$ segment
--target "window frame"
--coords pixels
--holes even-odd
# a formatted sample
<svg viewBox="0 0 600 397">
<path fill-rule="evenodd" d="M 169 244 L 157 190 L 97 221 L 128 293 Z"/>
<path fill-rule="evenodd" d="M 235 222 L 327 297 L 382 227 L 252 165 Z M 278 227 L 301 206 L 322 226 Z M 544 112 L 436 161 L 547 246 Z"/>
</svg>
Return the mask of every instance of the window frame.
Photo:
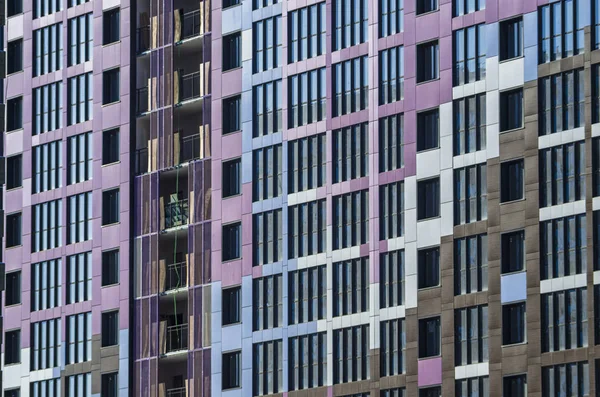
<svg viewBox="0 0 600 397">
<path fill-rule="evenodd" d="M 117 285 L 120 283 L 120 251 L 118 247 L 113 249 L 102 251 L 102 259 L 101 257 L 102 265 L 102 276 L 101 287 L 107 287 Z M 109 255 L 116 255 L 116 263 L 105 263 L 111 259 Z M 107 272 L 106 269 L 107 266 L 116 267 L 111 272 Z M 110 273 L 114 273 L 115 279 L 112 278 L 108 279 Z"/>
<path fill-rule="evenodd" d="M 499 107 L 500 105 L 500 134 L 510 132 L 524 128 L 524 92 L 522 87 L 507 90 L 500 92 Z M 515 94 L 519 94 L 519 100 L 520 100 L 518 113 L 520 116 L 520 120 L 519 125 L 514 125 L 508 121 L 506 114 L 510 110 L 504 107 L 514 107 L 516 103 L 509 103 L 510 100 Z"/>
<path fill-rule="evenodd" d="M 113 188 L 102 191 L 102 226 L 109 226 L 114 225 L 120 223 L 120 188 L 116 187 L 118 188 Z M 110 200 L 108 204 L 106 200 Z"/>
<path fill-rule="evenodd" d="M 242 386 L 242 350 L 234 350 L 232 351 L 226 351 L 222 353 L 222 391 L 229 390 L 240 389 Z M 225 358 L 230 356 L 233 357 L 237 366 L 236 370 L 237 374 L 237 382 L 234 384 L 228 384 L 226 374 L 232 371 L 226 371 L 225 367 L 227 363 L 232 363 Z"/>
<path fill-rule="evenodd" d="M 438 316 L 431 316 L 418 319 L 418 359 L 428 359 L 442 356 L 441 355 L 442 335 L 442 323 L 441 318 L 438 314 Z M 427 342 L 421 343 L 422 336 L 427 336 L 428 333 L 426 329 L 422 328 L 428 326 L 431 321 L 435 322 L 434 326 L 436 326 L 435 333 L 438 335 L 432 335 L 437 337 L 437 342 L 433 342 L 437 345 L 432 348 L 428 346 L 422 347 L 423 345 L 427 345 Z M 431 348 L 434 351 L 430 351 Z"/>
<path fill-rule="evenodd" d="M 119 310 L 110 310 L 101 313 L 101 330 L 102 328 L 101 349 L 102 348 L 110 347 L 119 345 Z M 105 330 L 105 323 L 107 328 Z"/>
<path fill-rule="evenodd" d="M 500 35 L 499 62 L 505 62 L 524 57 L 523 39 L 524 33 L 522 16 L 520 16 L 500 21 Z M 509 41 L 513 41 L 515 33 L 517 36 L 517 47 L 511 47 Z M 513 40 L 506 40 L 510 38 Z"/>
<path fill-rule="evenodd" d="M 502 162 L 500 165 L 501 167 L 500 174 L 501 172 L 500 183 L 500 204 L 512 203 L 513 202 L 525 200 L 525 158 L 520 158 Z M 511 180 L 515 177 L 512 171 L 514 166 L 518 167 L 517 172 L 521 175 L 517 175 L 516 181 Z M 518 189 L 515 193 L 514 189 L 510 189 L 510 188 L 518 187 Z M 516 193 L 519 197 L 513 197 Z"/>
<path fill-rule="evenodd" d="M 114 8 L 103 10 L 102 17 L 103 18 L 102 25 L 103 47 L 111 44 L 117 43 L 121 41 L 120 34 L 120 7 L 114 7 Z M 116 15 L 116 21 L 112 20 Z M 116 28 L 115 25 L 115 21 L 116 23 Z M 116 37 L 114 36 L 116 33 Z"/>
<path fill-rule="evenodd" d="M 232 198 L 238 196 L 242 194 L 241 182 L 242 170 L 242 158 L 240 157 L 229 159 L 222 161 L 222 199 Z M 232 175 L 230 175 L 231 170 L 231 166 L 237 167 L 235 174 L 237 175 L 235 183 L 235 188 L 226 189 L 231 183 Z"/>
</svg>

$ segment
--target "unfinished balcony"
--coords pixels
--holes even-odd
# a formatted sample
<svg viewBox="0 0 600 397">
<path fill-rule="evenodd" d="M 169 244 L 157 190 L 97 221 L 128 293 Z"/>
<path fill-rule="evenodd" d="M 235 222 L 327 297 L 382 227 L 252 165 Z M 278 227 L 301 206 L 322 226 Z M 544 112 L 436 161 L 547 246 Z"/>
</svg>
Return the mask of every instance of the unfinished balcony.
<svg viewBox="0 0 600 397">
<path fill-rule="evenodd" d="M 178 387 L 180 388 L 176 388 L 168 389 L 166 393 L 166 397 L 187 397 L 187 388 L 185 387 Z"/>
<path fill-rule="evenodd" d="M 142 116 L 150 111 L 149 104 L 150 104 L 148 87 L 146 85 L 145 87 L 137 88 L 136 91 L 135 96 L 136 112 L 136 116 Z"/>
<path fill-rule="evenodd" d="M 184 294 L 188 287 L 188 265 L 189 257 L 187 243 L 188 235 L 186 230 L 179 233 L 172 233 L 162 234 L 159 238 L 159 294 L 167 300 L 172 294 Z"/>
<path fill-rule="evenodd" d="M 151 50 L 150 41 L 151 29 L 150 25 L 146 25 L 136 29 L 136 55 L 141 56 L 146 54 Z"/>
<path fill-rule="evenodd" d="M 185 397 L 189 396 L 188 390 L 189 386 L 189 380 L 187 377 L 188 370 L 187 366 L 187 362 L 183 361 L 178 363 L 161 362 L 159 365 L 158 377 L 159 387 L 158 397 Z"/>
<path fill-rule="evenodd" d="M 160 213 L 160 229 L 165 233 L 182 229 L 186 229 L 189 222 L 189 209 L 188 172 L 186 167 L 172 169 L 161 172 L 159 181 L 160 187 L 159 207 Z"/>
<path fill-rule="evenodd" d="M 175 325 L 167 326 L 166 331 L 166 347 L 165 354 L 167 355 L 184 351 L 188 351 L 188 324 L 179 324 Z"/>
<path fill-rule="evenodd" d="M 200 36 L 201 32 L 201 13 L 199 9 L 188 11 L 181 9 L 176 9 L 174 12 L 174 43 L 180 44 L 185 41 L 193 39 Z"/>
<path fill-rule="evenodd" d="M 188 311 L 187 296 L 173 296 L 172 299 L 160 301 L 159 306 L 160 323 L 159 334 L 159 348 L 160 356 L 164 358 L 171 358 L 175 361 L 185 359 L 189 346 Z"/>
</svg>

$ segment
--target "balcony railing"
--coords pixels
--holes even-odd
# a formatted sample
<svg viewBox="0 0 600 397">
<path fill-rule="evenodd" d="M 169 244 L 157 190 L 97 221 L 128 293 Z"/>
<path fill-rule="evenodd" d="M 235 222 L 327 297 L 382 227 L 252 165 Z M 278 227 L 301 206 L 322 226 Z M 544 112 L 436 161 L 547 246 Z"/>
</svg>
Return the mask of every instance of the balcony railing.
<svg viewBox="0 0 600 397">
<path fill-rule="evenodd" d="M 188 223 L 189 210 L 188 201 L 187 199 L 183 199 L 175 202 L 167 203 L 165 206 L 165 228 L 168 229 L 174 227 L 185 225 Z"/>
<path fill-rule="evenodd" d="M 181 163 L 185 162 L 200 158 L 200 134 L 194 134 L 194 135 L 183 137 L 181 139 Z"/>
<path fill-rule="evenodd" d="M 166 282 L 165 291 L 173 290 L 187 286 L 187 262 L 179 262 L 181 263 L 169 264 L 167 267 Z"/>
<path fill-rule="evenodd" d="M 182 40 L 183 40 L 200 35 L 200 18 L 201 18 L 199 9 L 194 11 L 188 12 L 184 14 L 182 24 Z"/>
<path fill-rule="evenodd" d="M 195 72 L 182 76 L 180 79 L 180 87 L 179 102 L 182 102 L 201 97 L 200 96 L 200 72 Z"/>
<path fill-rule="evenodd" d="M 148 172 L 148 150 L 147 148 L 143 148 L 141 149 L 137 149 L 135 153 L 135 173 L 136 175 L 143 174 Z"/>
<path fill-rule="evenodd" d="M 185 387 L 181 387 L 179 388 L 175 388 L 167 390 L 167 397 L 185 397 L 186 395 L 186 389 Z"/>
<path fill-rule="evenodd" d="M 179 325 L 167 327 L 167 341 L 166 352 L 169 353 L 188 349 L 188 323 Z"/>
<path fill-rule="evenodd" d="M 148 87 L 144 87 L 136 89 L 136 114 L 139 115 L 145 113 L 149 111 L 148 94 Z"/>
<path fill-rule="evenodd" d="M 150 48 L 150 26 L 145 26 L 137 29 L 137 46 L 136 46 L 138 55 L 140 53 L 147 52 Z"/>
</svg>

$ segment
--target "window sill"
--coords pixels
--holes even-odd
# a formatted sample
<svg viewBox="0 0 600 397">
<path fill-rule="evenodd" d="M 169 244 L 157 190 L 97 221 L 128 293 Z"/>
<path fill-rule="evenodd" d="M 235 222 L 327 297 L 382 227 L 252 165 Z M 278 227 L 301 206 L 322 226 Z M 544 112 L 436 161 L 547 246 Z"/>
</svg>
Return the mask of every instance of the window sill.
<svg viewBox="0 0 600 397">
<path fill-rule="evenodd" d="M 116 221 L 118 222 L 108 223 L 110 224 L 105 224 L 101 225 L 101 228 L 107 228 L 112 226 L 119 225 L 120 223 L 120 221 Z"/>
<path fill-rule="evenodd" d="M 434 216 L 421 219 L 417 219 L 417 223 L 420 222 L 428 221 L 430 220 L 441 219 L 441 215 L 436 215 L 438 216 Z"/>
<path fill-rule="evenodd" d="M 11 249 L 20 248 L 22 247 L 22 244 L 17 245 L 4 248 L 7 250 Z"/>
<path fill-rule="evenodd" d="M 104 108 L 112 105 L 117 104 L 121 102 L 122 101 L 118 100 L 116 101 L 110 102 L 106 104 L 102 104 L 102 108 Z"/>
<path fill-rule="evenodd" d="M 442 287 L 441 286 L 441 284 L 437 284 L 439 285 L 424 287 L 418 287 L 417 292 L 431 290 L 433 289 Z"/>
<path fill-rule="evenodd" d="M 24 71 L 22 68 L 21 70 L 10 73 L 8 73 L 6 74 L 6 78 L 8 78 L 14 75 L 16 75 L 24 72 Z"/>
<path fill-rule="evenodd" d="M 118 286 L 121 284 L 118 282 L 116 283 L 107 285 L 103 285 L 102 284 L 101 289 L 113 287 Z"/>
<path fill-rule="evenodd" d="M 10 16 L 7 16 L 6 19 L 9 20 L 10 18 L 14 18 L 15 17 L 24 15 L 24 13 L 23 12 L 19 12 L 21 13 L 14 14 Z M 37 17 L 40 18 L 42 17 Z"/>
<path fill-rule="evenodd" d="M 521 56 L 518 56 L 506 59 L 499 61 L 499 65 L 509 62 L 521 59 L 524 59 L 524 55 L 519 55 Z"/>
<path fill-rule="evenodd" d="M 222 72 L 223 74 L 231 72 L 238 70 L 241 70 L 242 68 L 241 64 L 240 66 L 237 66 L 226 70 L 222 69 Z"/>
<path fill-rule="evenodd" d="M 122 162 L 119 160 L 117 161 L 105 164 L 103 164 L 102 163 L 101 168 L 108 167 L 114 165 L 119 164 Z"/>
<path fill-rule="evenodd" d="M 102 48 L 104 48 L 117 44 L 121 43 L 121 42 L 120 38 L 119 40 L 111 42 L 111 43 L 104 44 L 103 43 Z"/>
<path fill-rule="evenodd" d="M 242 387 L 241 386 L 237 387 L 224 389 L 222 389 L 222 392 L 227 392 L 231 391 L 242 390 Z"/>
<path fill-rule="evenodd" d="M 501 269 L 501 277 L 505 276 L 514 275 L 522 273 L 526 273 L 526 268 L 509 272 L 503 273 Z"/>
<path fill-rule="evenodd" d="M 224 324 L 223 323 L 222 328 L 226 328 L 230 327 L 237 326 L 241 325 L 241 321 L 239 321 L 234 323 L 228 324 Z"/>
<path fill-rule="evenodd" d="M 242 260 L 242 258 L 241 256 L 236 258 L 230 259 L 222 259 L 221 262 L 222 264 L 231 263 L 237 261 Z"/>
<path fill-rule="evenodd" d="M 521 346 L 527 345 L 529 343 L 526 341 L 522 341 L 524 342 L 519 342 L 511 344 L 504 344 L 500 347 L 504 348 L 507 348 Z"/>
<path fill-rule="evenodd" d="M 525 129 L 523 123 L 522 125 L 516 128 L 506 130 L 502 131 L 499 131 L 500 134 L 510 133 L 513 132 Z"/>
<path fill-rule="evenodd" d="M 222 200 L 225 200 L 234 198 L 242 196 L 242 193 L 237 193 L 239 194 L 231 195 L 226 197 L 222 197 Z"/>
<path fill-rule="evenodd" d="M 22 302 L 18 302 L 20 303 L 10 304 L 12 305 L 7 305 L 6 304 L 5 309 L 15 307 L 22 305 Z"/>
<path fill-rule="evenodd" d="M 17 190 L 22 189 L 22 185 L 17 187 L 11 188 L 6 190 L 6 193 L 12 192 Z"/>
<path fill-rule="evenodd" d="M 431 356 L 425 357 L 420 357 L 419 356 L 418 361 L 424 361 L 432 359 L 441 358 L 442 358 L 442 355 L 440 354 L 438 355 Z"/>
<path fill-rule="evenodd" d="M 232 9 L 236 7 L 240 7 L 241 6 L 241 2 L 237 4 L 235 4 L 228 6 L 222 8 L 222 12 L 228 10 Z"/>
<path fill-rule="evenodd" d="M 119 344 L 117 342 L 116 344 L 105 346 L 101 346 L 101 350 L 106 350 L 111 349 L 118 348 Z"/>
<path fill-rule="evenodd" d="M 420 82 L 417 82 L 416 84 L 417 88 L 418 86 L 426 84 L 431 82 L 440 81 L 440 80 L 439 76 L 438 77 Z M 439 74 L 439 70 L 438 73 Z"/>
<path fill-rule="evenodd" d="M 14 129 L 9 131 L 7 129 L 6 134 L 10 134 L 18 132 L 21 132 L 25 130 L 21 127 L 21 128 Z"/>
<path fill-rule="evenodd" d="M 440 11 L 440 8 L 438 4 L 438 7 L 434 10 L 428 11 L 421 13 L 417 13 L 415 9 L 415 17 L 419 17 L 429 15 Z"/>
<path fill-rule="evenodd" d="M 241 130 L 237 130 L 229 132 L 225 133 L 222 133 L 222 137 L 227 136 L 235 134 L 240 133 L 243 131 Z"/>
<path fill-rule="evenodd" d="M 8 367 L 20 365 L 23 363 L 19 362 L 17 363 L 4 363 L 4 367 Z"/>
<path fill-rule="evenodd" d="M 521 198 L 507 201 L 500 201 L 499 205 L 510 204 L 520 202 L 526 201 L 526 198 L 525 197 Z"/>
<path fill-rule="evenodd" d="M 441 149 L 440 148 L 439 144 L 437 147 L 430 148 L 419 150 L 417 148 L 416 154 L 419 154 L 428 152 Z"/>
</svg>

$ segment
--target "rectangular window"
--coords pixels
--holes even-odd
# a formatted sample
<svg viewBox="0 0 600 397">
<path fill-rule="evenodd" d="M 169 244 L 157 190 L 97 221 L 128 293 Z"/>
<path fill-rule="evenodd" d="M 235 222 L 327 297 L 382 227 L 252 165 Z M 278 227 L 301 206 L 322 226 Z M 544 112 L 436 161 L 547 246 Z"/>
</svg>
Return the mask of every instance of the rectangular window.
<svg viewBox="0 0 600 397">
<path fill-rule="evenodd" d="M 120 41 L 120 8 L 110 10 L 103 12 L 103 45 L 111 44 Z"/>
<path fill-rule="evenodd" d="M 322 199 L 289 207 L 288 212 L 288 259 L 298 258 L 325 252 L 326 244 L 326 200 Z"/>
<path fill-rule="evenodd" d="M 119 250 L 117 249 L 108 251 L 102 252 L 102 286 L 108 286 L 120 283 L 119 282 Z"/>
<path fill-rule="evenodd" d="M 225 72 L 237 68 L 241 67 L 241 32 L 236 32 L 223 36 L 222 41 L 222 52 L 223 56 L 222 61 L 222 71 Z"/>
<path fill-rule="evenodd" d="M 103 72 L 103 99 L 102 104 L 106 105 L 120 101 L 120 68 L 115 68 Z"/>
<path fill-rule="evenodd" d="M 477 11 L 486 9 L 486 0 L 453 0 L 453 16 L 455 17 L 460 16 L 471 13 Z"/>
<path fill-rule="evenodd" d="M 60 358 L 62 354 L 61 343 L 62 339 L 61 318 L 31 323 L 31 327 L 30 336 L 31 340 L 30 349 L 30 371 L 59 367 L 62 363 Z"/>
<path fill-rule="evenodd" d="M 581 361 L 542 367 L 542 395 L 550 397 L 560 397 L 564 395 L 568 395 L 576 397 L 590 396 L 589 366 L 587 361 Z"/>
<path fill-rule="evenodd" d="M 6 248 L 9 248 L 21 245 L 22 231 L 22 213 L 16 213 L 10 214 L 6 216 Z"/>
<path fill-rule="evenodd" d="M 540 64 L 579 54 L 584 50 L 584 24 L 587 18 L 582 18 L 579 1 L 575 0 L 560 0 L 548 5 L 540 7 L 538 12 L 539 18 L 538 27 L 539 37 L 539 62 Z"/>
<path fill-rule="evenodd" d="M 276 328 L 282 326 L 283 316 L 283 299 L 282 274 L 253 279 L 253 331 Z"/>
<path fill-rule="evenodd" d="M 482 164 L 454 170 L 454 225 L 466 224 L 487 219 L 487 168 L 485 164 Z"/>
<path fill-rule="evenodd" d="M 108 130 L 102 132 L 102 140 L 103 138 L 102 146 L 103 154 L 102 161 L 102 165 L 112 164 L 120 161 L 120 137 L 119 128 Z"/>
<path fill-rule="evenodd" d="M 252 1 L 253 5 L 253 10 L 259 9 L 265 7 L 276 4 L 280 2 L 280 0 L 254 0 Z"/>
<path fill-rule="evenodd" d="M 56 259 L 47 261 L 31 264 L 31 312 L 35 311 L 48 309 L 61 306 L 62 294 L 62 259 Z"/>
<path fill-rule="evenodd" d="M 438 41 L 435 41 L 417 45 L 417 64 L 421 66 L 417 70 L 417 83 L 423 83 L 431 80 L 435 80 L 439 78 L 439 54 Z"/>
<path fill-rule="evenodd" d="M 62 141 L 60 140 L 32 147 L 32 168 L 33 174 L 32 189 L 33 193 L 38 193 L 58 188 L 62 186 Z"/>
<path fill-rule="evenodd" d="M 288 101 L 291 105 L 288 109 L 288 128 L 293 128 L 324 120 L 326 116 L 326 68 L 312 70 L 288 77 Z"/>
<path fill-rule="evenodd" d="M 241 165 L 241 158 L 230 160 L 222 163 L 222 173 L 223 177 L 222 186 L 222 198 L 226 198 L 234 196 L 241 194 L 241 176 L 242 172 Z"/>
<path fill-rule="evenodd" d="M 23 170 L 22 161 L 22 155 L 17 155 L 6 158 L 6 186 L 7 190 L 13 189 L 17 188 L 22 187 L 22 174 Z"/>
<path fill-rule="evenodd" d="M 290 391 L 307 389 L 325 386 L 327 378 L 327 337 L 326 332 L 321 332 L 289 338 L 288 357 L 289 363 L 288 388 Z"/>
<path fill-rule="evenodd" d="M 6 132 L 9 132 L 23 128 L 23 97 L 17 97 L 15 98 L 8 99 L 6 107 Z"/>
<path fill-rule="evenodd" d="M 489 346 L 488 323 L 488 305 L 482 305 L 454 310 L 455 340 L 455 365 L 459 366 L 487 362 L 489 361 Z"/>
<path fill-rule="evenodd" d="M 67 147 L 67 151 L 68 171 L 67 175 L 68 181 L 68 185 L 81 182 L 92 179 L 93 167 L 93 145 L 92 132 L 82 133 L 68 138 Z"/>
<path fill-rule="evenodd" d="M 453 105 L 454 111 L 453 136 L 454 134 L 454 156 L 478 151 L 486 148 L 486 94 L 478 94 L 473 96 L 467 97 L 454 101 Z"/>
<path fill-rule="evenodd" d="M 119 341 L 119 311 L 103 312 L 101 319 L 102 337 L 101 346 L 104 347 L 118 345 Z"/>
<path fill-rule="evenodd" d="M 384 117 L 379 119 L 379 172 L 385 172 L 405 167 L 404 166 L 404 114 L 397 114 L 392 116 Z"/>
<path fill-rule="evenodd" d="M 30 383 L 30 396 L 43 396 L 45 392 L 45 397 L 58 397 L 62 396 L 61 384 L 61 380 L 59 376 L 59 378 L 51 379 L 40 381 Z M 16 396 L 10 396 L 13 397 L 21 397 L 18 395 Z"/>
<path fill-rule="evenodd" d="M 368 168 L 368 160 L 369 150 L 368 143 L 369 139 L 368 134 L 368 122 L 359 124 L 333 131 L 333 146 L 332 150 L 333 164 L 333 183 L 337 183 L 367 176 L 369 171 Z"/>
<path fill-rule="evenodd" d="M 11 74 L 19 72 L 23 70 L 23 39 L 19 39 L 7 43 L 7 62 L 6 60 L 7 68 L 6 73 Z"/>
<path fill-rule="evenodd" d="M 521 159 L 501 163 L 501 195 L 500 202 L 503 203 L 523 199 L 524 197 L 524 160 Z"/>
<path fill-rule="evenodd" d="M 542 353 L 549 352 L 560 351 L 588 346 L 588 324 L 587 301 L 587 293 L 586 288 L 578 288 L 550 293 L 541 295 L 542 347 Z"/>
<path fill-rule="evenodd" d="M 521 16 L 510 20 L 500 22 L 500 61 L 504 61 L 523 56 L 523 21 Z"/>
<path fill-rule="evenodd" d="M 600 196 L 600 137 L 592 138 L 592 174 L 593 196 L 595 197 Z M 585 148 L 581 147 L 579 149 L 580 156 L 578 158 L 583 165 L 583 162 L 585 157 L 581 151 Z M 583 186 L 580 181 L 580 187 L 581 196 L 582 198 L 585 190 L 581 188 Z M 586 168 L 580 168 L 581 173 Z M 578 171 L 577 173 L 578 176 L 583 176 Z"/>
<path fill-rule="evenodd" d="M 587 242 L 586 219 L 585 214 L 582 214 L 563 218 L 558 218 L 540 223 L 540 260 L 541 280 L 549 279 L 571 275 L 585 273 L 587 270 Z"/>
<path fill-rule="evenodd" d="M 305 269 L 290 272 L 288 278 L 288 300 L 289 304 L 288 321 L 289 325 L 298 324 L 314 321 L 326 318 L 327 296 L 327 282 L 326 265 L 316 266 Z"/>
<path fill-rule="evenodd" d="M 120 216 L 120 204 L 119 200 L 120 192 L 118 188 L 102 192 L 102 226 L 111 225 L 119 222 Z"/>
<path fill-rule="evenodd" d="M 92 213 L 93 209 L 92 198 L 92 192 L 88 192 L 68 197 L 67 206 L 67 221 L 68 225 L 67 234 L 67 244 L 71 244 L 89 240 L 92 238 Z"/>
<path fill-rule="evenodd" d="M 333 263 L 333 317 L 365 312 L 369 310 L 369 258 L 365 257 L 346 261 Z"/>
<path fill-rule="evenodd" d="M 271 82 L 253 87 L 253 137 L 258 137 L 275 133 L 282 131 L 282 80 L 278 80 Z M 326 95 L 322 94 L 323 98 Z"/>
<path fill-rule="evenodd" d="M 438 246 L 434 248 L 424 249 L 418 251 L 418 289 L 436 287 L 440 285 L 440 250 Z"/>
<path fill-rule="evenodd" d="M 369 341 L 370 337 L 369 324 L 333 330 L 333 384 L 337 384 L 369 379 L 370 375 L 370 368 Z"/>
<path fill-rule="evenodd" d="M 592 75 L 591 73 L 592 81 L 591 85 L 592 105 L 592 124 L 600 122 L 600 64 L 595 64 L 591 65 Z"/>
<path fill-rule="evenodd" d="M 420 319 L 419 322 L 419 336 L 418 340 L 419 350 L 418 358 L 425 358 L 437 356 L 441 355 L 441 322 L 440 317 L 430 317 L 432 318 Z"/>
<path fill-rule="evenodd" d="M 431 387 L 423 388 L 419 389 L 419 397 L 442 397 L 441 388 L 441 386 L 433 386 L 435 387 Z"/>
<path fill-rule="evenodd" d="M 417 195 L 418 207 L 417 220 L 423 220 L 440 216 L 440 182 L 439 178 L 434 178 L 417 182 Z"/>
<path fill-rule="evenodd" d="M 592 32 L 591 39 L 591 49 L 600 49 L 600 0 L 593 0 L 591 3 L 591 34 Z M 579 14 L 582 7 L 577 7 Z M 581 15 L 578 15 L 579 18 Z"/>
<path fill-rule="evenodd" d="M 112 373 L 105 373 L 101 375 L 101 396 L 106 397 L 118 397 L 118 375 L 117 371 Z"/>
<path fill-rule="evenodd" d="M 594 251 L 593 255 L 594 261 L 594 270 L 600 270 L 600 211 L 594 211 L 593 216 L 593 241 Z M 585 229 L 583 227 L 583 232 Z M 584 233 L 585 236 L 585 231 Z"/>
<path fill-rule="evenodd" d="M 227 261 L 241 258 L 241 222 L 231 224 L 223 225 L 222 232 L 222 261 Z"/>
<path fill-rule="evenodd" d="M 379 37 L 381 38 L 393 35 L 404 31 L 404 0 L 379 0 Z"/>
<path fill-rule="evenodd" d="M 69 8 L 84 4 L 87 2 L 89 2 L 89 0 L 68 0 L 68 6 Z M 70 395 L 69 397 L 71 397 Z"/>
<path fill-rule="evenodd" d="M 368 74 L 368 56 L 360 57 L 341 62 L 333 65 L 332 73 L 333 87 L 333 117 L 337 117 L 366 109 L 368 106 L 368 93 L 369 89 Z M 335 0 L 338 1 L 347 1 L 345 0 Z"/>
<path fill-rule="evenodd" d="M 572 71 L 554 75 L 540 79 L 539 84 L 539 111 L 540 115 L 539 132 L 540 136 L 567 130 L 579 127 L 585 125 L 585 82 L 583 69 L 580 69 Z"/>
<path fill-rule="evenodd" d="M 288 62 L 291 63 L 309 59 L 326 53 L 326 3 L 322 2 L 288 12 Z"/>
<path fill-rule="evenodd" d="M 267 342 L 257 343 L 253 344 L 252 367 L 253 375 L 252 379 L 253 389 L 253 396 L 260 396 L 279 393 L 283 388 L 283 344 L 281 339 Z"/>
<path fill-rule="evenodd" d="M 62 0 L 35 0 L 33 3 L 33 20 L 44 16 L 49 15 L 62 10 Z M 13 2 L 21 5 L 20 6 L 22 9 L 22 2 L 19 0 Z M 10 10 L 8 15 L 10 17 Z M 9 3 L 6 4 L 9 5 Z"/>
<path fill-rule="evenodd" d="M 66 335 L 67 346 L 65 354 L 66 364 L 71 364 L 90 361 L 92 357 L 92 312 L 88 312 L 67 316 L 66 321 L 67 322 Z"/>
<path fill-rule="evenodd" d="M 63 51 L 63 26 L 62 22 L 42 28 L 33 31 L 33 78 L 62 69 Z"/>
<path fill-rule="evenodd" d="M 93 58 L 93 13 L 88 13 L 68 20 L 69 51 L 68 56 L 68 66 L 71 66 L 89 61 Z"/>
<path fill-rule="evenodd" d="M 540 150 L 540 207 L 546 207 L 575 201 L 585 199 L 586 185 L 585 142 L 581 141 Z"/>
<path fill-rule="evenodd" d="M 66 296 L 67 304 L 88 301 L 92 299 L 92 251 L 73 255 L 67 257 L 67 291 Z"/>
<path fill-rule="evenodd" d="M 282 209 L 277 209 L 253 215 L 253 266 L 259 266 L 267 264 L 271 264 L 282 260 L 283 250 Z"/>
<path fill-rule="evenodd" d="M 525 302 L 519 302 L 521 303 L 510 304 L 502 306 L 502 344 L 507 345 L 521 343 L 525 342 L 526 326 L 526 307 Z"/>
<path fill-rule="evenodd" d="M 434 109 L 428 111 L 417 113 L 417 152 L 438 148 L 439 146 L 439 109 Z"/>
<path fill-rule="evenodd" d="M 90 120 L 92 119 L 93 113 L 93 77 L 91 72 L 72 77 L 68 79 L 68 125 L 72 125 Z"/>
<path fill-rule="evenodd" d="M 242 368 L 241 351 L 232 352 L 224 353 L 222 357 L 222 390 L 227 390 L 241 387 L 241 378 Z"/>
<path fill-rule="evenodd" d="M 224 135 L 236 132 L 241 131 L 241 95 L 237 95 L 223 99 L 223 107 L 222 111 L 223 113 L 222 134 Z"/>
<path fill-rule="evenodd" d="M 427 13 L 435 11 L 438 9 L 438 0 L 416 0 L 416 15 L 418 15 Z"/>
<path fill-rule="evenodd" d="M 455 397 L 488 397 L 490 394 L 489 376 L 483 376 L 481 377 L 477 377 L 455 380 Z"/>
<path fill-rule="evenodd" d="M 62 201 L 61 199 L 38 204 L 33 206 L 32 211 L 32 252 L 37 252 L 62 246 Z"/>
<path fill-rule="evenodd" d="M 379 275 L 380 289 L 380 308 L 385 308 L 403 305 L 405 300 L 405 275 L 404 250 L 398 250 L 380 254 L 380 271 Z"/>
<path fill-rule="evenodd" d="M 503 397 L 527 397 L 527 378 L 525 374 L 522 375 L 518 375 L 508 376 L 503 378 Z"/>
<path fill-rule="evenodd" d="M 454 267 L 455 289 L 455 295 L 460 295 L 484 291 L 488 290 L 488 239 L 486 234 L 477 235 L 454 240 Z"/>
<path fill-rule="evenodd" d="M 39 87 L 33 89 L 33 125 L 32 134 L 37 135 L 62 128 L 62 117 L 63 113 L 62 100 L 62 93 L 63 87 L 62 82 L 58 82 Z"/>
<path fill-rule="evenodd" d="M 520 88 L 514 90 L 502 92 L 500 94 L 500 132 L 504 132 L 523 127 L 523 90 Z"/>
<path fill-rule="evenodd" d="M 399 46 L 379 51 L 379 105 L 387 104 L 404 99 L 404 50 L 403 46 Z M 404 0 L 380 0 L 380 2 L 385 2 L 389 1 L 394 2 Z"/>
<path fill-rule="evenodd" d="M 21 329 L 17 330 L 7 331 L 4 336 L 5 347 L 4 360 L 4 365 L 18 364 L 21 363 Z"/>
<path fill-rule="evenodd" d="M 282 32 L 281 27 L 282 19 L 281 14 L 273 17 L 269 18 L 253 23 L 253 44 L 254 48 L 253 65 L 253 72 L 257 73 L 282 66 L 281 51 L 282 53 Z"/>
<path fill-rule="evenodd" d="M 406 373 L 406 328 L 404 319 L 394 319 L 396 320 L 382 321 L 380 324 L 380 376 L 392 376 Z"/>
<path fill-rule="evenodd" d="M 326 135 L 323 133 L 288 142 L 288 193 L 295 193 L 318 188 L 324 186 L 326 178 L 326 164 L 327 160 Z"/>
<path fill-rule="evenodd" d="M 13 0 L 15 1 L 10 1 L 6 3 L 6 16 L 9 18 L 16 15 L 24 13 L 23 12 L 23 1 L 21 0 Z"/>
<path fill-rule="evenodd" d="M 5 286 L 5 305 L 8 306 L 19 304 L 21 304 L 21 271 L 14 271 L 6 274 Z"/>
<path fill-rule="evenodd" d="M 513 232 L 501 234 L 501 256 L 502 274 L 517 272 L 523 270 L 525 265 L 525 232 L 521 230 Z"/>
<path fill-rule="evenodd" d="M 369 239 L 369 190 L 361 190 L 333 197 L 333 250 L 357 246 L 368 243 Z"/>
<path fill-rule="evenodd" d="M 404 236 L 404 181 L 379 186 L 380 226 L 380 240 L 384 240 Z"/>
<path fill-rule="evenodd" d="M 279 197 L 282 193 L 283 171 L 282 160 L 283 162 L 282 149 L 282 144 L 266 147 L 259 149 L 253 151 L 253 201 L 259 201 Z"/>
<path fill-rule="evenodd" d="M 222 326 L 236 324 L 241 322 L 241 286 L 223 289 L 222 294 Z"/>
<path fill-rule="evenodd" d="M 90 373 L 86 373 L 75 375 L 65 377 L 65 396 L 72 397 L 92 397 L 92 376 L 91 371 Z M 69 0 L 72 1 L 83 1 L 81 0 Z"/>
<path fill-rule="evenodd" d="M 368 41 L 368 0 L 336 0 L 332 2 L 332 22 L 333 28 L 332 37 L 333 51 L 336 51 L 366 42 Z"/>
<path fill-rule="evenodd" d="M 486 73 L 486 53 L 487 45 L 485 33 L 486 27 L 485 23 L 454 31 L 454 66 L 453 70 L 454 80 L 454 86 L 458 86 L 485 79 Z"/>
</svg>

